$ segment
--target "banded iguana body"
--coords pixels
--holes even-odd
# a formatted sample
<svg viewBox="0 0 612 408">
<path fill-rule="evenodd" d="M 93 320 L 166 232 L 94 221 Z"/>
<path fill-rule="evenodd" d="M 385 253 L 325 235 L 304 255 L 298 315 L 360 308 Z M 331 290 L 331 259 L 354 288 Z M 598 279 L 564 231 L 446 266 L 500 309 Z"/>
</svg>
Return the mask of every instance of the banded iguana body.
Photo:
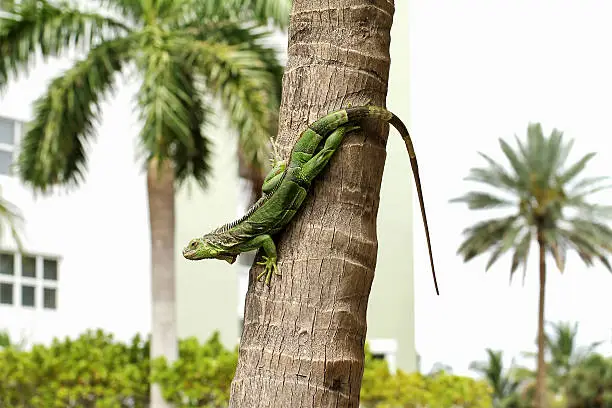
<svg viewBox="0 0 612 408">
<path fill-rule="evenodd" d="M 416 158 L 409 132 L 401 120 L 385 108 L 370 105 L 347 108 L 330 113 L 315 121 L 301 134 L 290 153 L 289 162 L 277 161 L 265 179 L 262 188 L 263 196 L 250 207 L 242 218 L 224 225 L 201 237 L 192 239 L 183 250 L 183 255 L 186 259 L 195 260 L 214 258 L 224 260 L 232 264 L 240 253 L 262 248 L 265 254 L 259 264 L 265 266 L 264 271 L 257 276 L 258 281 L 265 277 L 265 281 L 269 286 L 272 274 L 280 275 L 277 265 L 277 252 L 272 236 L 282 230 L 291 220 L 302 204 L 314 179 L 325 167 L 340 145 L 345 135 L 349 132 L 360 128 L 356 124 L 362 120 L 370 118 L 388 122 L 398 130 L 406 145 L 409 154 L 426 235 L 430 261 L 436 291 L 439 295 L 436 279 L 428 227 Z"/>
</svg>

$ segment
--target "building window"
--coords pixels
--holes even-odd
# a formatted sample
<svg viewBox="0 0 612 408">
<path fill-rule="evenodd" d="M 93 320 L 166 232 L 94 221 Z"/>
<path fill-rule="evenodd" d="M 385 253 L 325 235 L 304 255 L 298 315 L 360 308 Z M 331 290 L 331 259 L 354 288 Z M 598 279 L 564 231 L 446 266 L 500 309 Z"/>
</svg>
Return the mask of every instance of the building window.
<svg viewBox="0 0 612 408">
<path fill-rule="evenodd" d="M 14 275 L 14 254 L 0 253 L 0 274 L 7 275 Z"/>
<path fill-rule="evenodd" d="M 55 288 L 49 288 L 45 287 L 44 290 L 44 308 L 47 309 L 56 309 L 56 295 L 57 293 Z"/>
<path fill-rule="evenodd" d="M 11 283 L 2 282 L 4 283 L 0 283 L 0 304 L 8 305 L 12 305 L 13 303 L 13 297 L 14 285 Z"/>
<path fill-rule="evenodd" d="M 16 129 L 19 125 L 16 121 L 5 118 L 0 118 L 0 174 L 5 175 L 10 175 L 13 162 L 13 156 L 15 149 L 15 137 Z"/>
<path fill-rule="evenodd" d="M 393 339 L 372 339 L 368 341 L 370 351 L 374 358 L 378 358 L 386 360 L 389 369 L 393 374 L 397 368 L 397 357 L 396 359 L 398 345 L 397 340 Z"/>
<path fill-rule="evenodd" d="M 8 305 L 33 309 L 53 310 L 58 308 L 58 259 L 48 256 L 2 252 L 0 256 L 0 305 Z"/>
<path fill-rule="evenodd" d="M 35 286 L 29 285 L 22 285 L 21 290 L 21 292 L 22 306 L 27 307 L 35 307 Z"/>
<path fill-rule="evenodd" d="M 44 279 L 47 280 L 57 281 L 58 278 L 57 273 L 57 261 L 53 259 L 44 259 L 44 264 L 43 262 L 44 267 L 43 269 L 44 275 Z"/>
<path fill-rule="evenodd" d="M 26 255 L 22 256 L 22 277 L 31 278 L 36 278 L 36 258 L 33 256 L 29 256 Z"/>
</svg>

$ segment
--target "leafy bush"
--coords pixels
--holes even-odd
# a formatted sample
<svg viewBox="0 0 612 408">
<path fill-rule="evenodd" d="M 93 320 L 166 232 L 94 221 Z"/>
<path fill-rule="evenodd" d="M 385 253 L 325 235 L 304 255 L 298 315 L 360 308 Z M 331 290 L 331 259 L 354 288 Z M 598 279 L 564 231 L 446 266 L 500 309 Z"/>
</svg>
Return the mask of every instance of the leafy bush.
<svg viewBox="0 0 612 408">
<path fill-rule="evenodd" d="M 612 358 L 605 358 L 598 354 L 592 354 L 573 368 L 569 373 L 566 391 L 566 396 L 568 404 L 567 408 L 602 408 L 612 406 Z"/>
<path fill-rule="evenodd" d="M 418 373 L 406 373 L 400 370 L 394 375 L 390 373 L 386 361 L 374 359 L 366 348 L 366 358 L 360 399 L 364 408 L 409 408 L 440 407 L 449 408 L 453 407 L 462 408 L 490 408 L 492 404 L 491 396 L 492 390 L 485 381 L 478 381 L 471 378 L 447 374 L 443 371 L 434 375 L 428 376 Z"/>
<path fill-rule="evenodd" d="M 50 346 L 37 345 L 27 352 L 10 345 L 0 351 L 0 408 L 74 407 L 119 408 L 128 407 L 143 408 L 148 405 L 150 378 L 161 385 L 164 397 L 178 408 L 197 407 L 224 407 L 228 405 L 231 381 L 235 372 L 238 356 L 237 350 L 228 350 L 222 344 L 216 332 L 203 345 L 192 337 L 179 342 L 179 360 L 169 365 L 162 357 L 152 362 L 153 373 L 150 377 L 149 342 L 136 335 L 128 344 L 115 341 L 111 335 L 99 330 L 86 332 L 75 339 L 54 340 Z M 487 408 L 491 406 L 490 389 L 484 382 L 444 373 L 428 376 L 417 373 L 408 374 L 401 371 L 391 375 L 385 361 L 376 359 L 366 349 L 366 359 L 361 396 L 363 406 L 369 408 L 447 408 Z"/>
<path fill-rule="evenodd" d="M 237 350 L 231 351 L 226 350 L 219 339 L 219 333 L 214 333 L 204 346 L 200 345 L 197 340 L 193 338 L 181 341 L 179 345 L 179 351 L 180 359 L 169 366 L 164 358 L 156 359 L 153 364 L 154 370 L 153 381 L 161 385 L 165 399 L 173 403 L 175 407 L 218 407 L 227 406 L 229 402 L 230 385 L 235 372 L 238 358 Z"/>
<path fill-rule="evenodd" d="M 76 339 L 54 340 L 49 347 L 36 345 L 29 351 L 22 351 L 10 346 L 0 351 L 0 408 L 76 407 L 117 408 L 130 407 L 139 408 L 148 406 L 150 369 L 149 356 L 149 342 L 136 335 L 129 344 L 114 341 L 112 335 L 99 331 L 88 331 Z M 155 360 L 153 379 L 161 383 L 165 397 L 176 403 L 176 407 L 214 407 L 227 405 L 230 385 L 237 361 L 237 352 L 225 351 L 216 333 L 203 346 L 192 338 L 181 340 L 179 346 L 180 359 L 169 367 L 163 359 Z"/>
<path fill-rule="evenodd" d="M 0 406 L 8 408 L 61 407 L 98 407 L 105 408 L 118 407 L 143 406 L 148 397 L 148 347 L 138 335 L 127 345 L 113 341 L 112 336 L 99 330 L 87 332 L 76 339 L 54 340 L 50 346 L 34 345 L 30 351 L 22 351 L 10 346 L 0 352 Z"/>
</svg>

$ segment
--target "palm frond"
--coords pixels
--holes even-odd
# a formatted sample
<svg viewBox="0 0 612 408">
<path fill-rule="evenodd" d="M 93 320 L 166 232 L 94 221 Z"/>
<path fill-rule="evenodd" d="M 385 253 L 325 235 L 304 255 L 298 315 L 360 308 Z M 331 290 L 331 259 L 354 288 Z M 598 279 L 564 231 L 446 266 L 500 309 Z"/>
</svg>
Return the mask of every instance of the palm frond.
<svg viewBox="0 0 612 408">
<path fill-rule="evenodd" d="M 94 135 L 94 123 L 97 117 L 99 104 L 105 92 L 112 90 L 114 75 L 119 72 L 130 57 L 130 52 L 134 49 L 130 37 L 105 42 L 92 49 L 84 60 L 78 62 L 71 68 L 53 80 L 45 94 L 35 102 L 35 112 L 33 121 L 22 142 L 16 166 L 21 179 L 36 190 L 45 193 L 49 187 L 56 184 L 77 185 L 82 181 L 86 167 L 85 140 Z"/>
<path fill-rule="evenodd" d="M 532 239 L 532 234 L 531 230 L 527 230 L 519 241 L 515 248 L 512 260 L 511 266 L 510 277 L 510 282 L 514 274 L 517 269 L 520 265 L 524 265 L 523 281 L 526 271 L 526 266 Z"/>
<path fill-rule="evenodd" d="M 551 254 L 555 260 L 556 265 L 560 272 L 563 272 L 565 267 L 567 247 L 567 243 L 562 234 L 557 233 L 557 229 L 546 229 L 542 232 L 546 245 L 546 247 Z"/>
<path fill-rule="evenodd" d="M 270 119 L 278 104 L 273 91 L 278 84 L 278 78 L 270 72 L 266 63 L 260 59 L 260 54 L 251 50 L 248 46 L 212 43 L 204 41 L 192 42 L 177 41 L 175 45 L 177 49 L 184 52 L 184 59 L 189 64 L 193 64 L 198 73 L 202 76 L 206 84 L 207 91 L 219 98 L 224 108 L 229 113 L 231 125 L 239 132 L 239 142 L 246 161 L 258 167 L 263 167 L 267 162 L 269 154 L 268 149 L 268 141 L 272 135 Z"/>
<path fill-rule="evenodd" d="M 524 189 L 527 187 L 529 178 L 529 170 L 526 164 L 520 159 L 518 155 L 511 146 L 502 139 L 499 139 L 500 146 L 502 150 L 515 172 L 517 176 L 517 185 Z M 520 142 L 517 138 L 517 143 L 521 146 Z"/>
<path fill-rule="evenodd" d="M 5 228 L 8 228 L 17 245 L 19 251 L 23 251 L 23 245 L 21 236 L 23 228 L 23 217 L 19 209 L 11 202 L 0 195 L 0 232 L 3 232 Z"/>
<path fill-rule="evenodd" d="M 129 33 L 129 28 L 119 21 L 100 14 L 80 11 L 67 5 L 55 6 L 46 1 L 24 1 L 16 2 L 9 15 L 0 16 L 0 90 L 6 86 L 11 76 L 17 77 L 21 74 L 27 74 L 34 61 L 36 54 L 40 53 L 44 58 L 61 55 L 62 51 L 77 48 L 85 49 L 115 38 L 120 34 Z"/>
<path fill-rule="evenodd" d="M 605 181 L 610 180 L 611 177 L 607 176 L 601 176 L 599 177 L 587 177 L 582 179 L 572 186 L 569 187 L 568 197 L 569 196 L 581 195 L 584 191 L 585 188 L 592 189 L 598 187 L 599 183 Z"/>
<path fill-rule="evenodd" d="M 554 185 L 554 177 L 556 176 L 556 172 L 559 167 L 559 158 L 562 152 L 563 144 L 563 133 L 555 129 L 553 129 L 548 139 L 543 141 L 542 153 L 543 159 L 541 174 L 539 178 L 540 180 L 540 188 L 547 188 L 552 185 Z"/>
<path fill-rule="evenodd" d="M 569 182 L 581 172 L 582 172 L 590 160 L 595 156 L 594 152 L 588 154 L 583 157 L 577 162 L 571 166 L 564 172 L 559 176 L 559 181 L 561 184 L 565 184 Z"/>
<path fill-rule="evenodd" d="M 546 157 L 542 155 L 546 144 L 542 128 L 540 123 L 529 123 L 527 129 L 527 163 L 529 168 L 533 175 L 541 175 Z"/>
<path fill-rule="evenodd" d="M 106 7 L 111 10 L 115 11 L 119 13 L 126 18 L 130 19 L 133 22 L 138 22 L 142 23 L 143 18 L 145 14 L 143 6 L 147 4 L 152 5 L 156 2 L 151 2 L 147 3 L 140 0 L 99 0 L 100 5 Z M 177 2 L 180 0 L 176 0 Z"/>
<path fill-rule="evenodd" d="M 612 272 L 612 268 L 606 257 L 608 253 L 612 252 L 612 246 L 608 237 L 612 234 L 607 225 L 599 224 L 582 219 L 573 219 L 569 221 L 571 227 L 568 229 L 560 228 L 559 231 L 578 254 L 583 261 L 588 266 L 592 266 L 594 258 L 598 259 L 606 268 Z"/>
<path fill-rule="evenodd" d="M 254 21 L 261 25 L 267 25 L 270 21 L 277 27 L 283 30 L 287 28 L 292 4 L 291 0 L 210 0 L 204 1 L 192 0 L 185 3 L 186 7 L 193 11 L 194 16 L 194 20 L 205 21 L 209 20 L 218 21 L 226 20 L 241 21 Z"/>
<path fill-rule="evenodd" d="M 488 271 L 493 264 L 504 254 L 516 244 L 516 239 L 518 235 L 524 228 L 520 225 L 509 228 L 502 240 L 497 246 L 493 252 L 485 268 L 485 271 Z"/>
<path fill-rule="evenodd" d="M 491 194 L 483 192 L 470 192 L 462 196 L 449 201 L 452 202 L 463 202 L 467 203 L 469 209 L 488 209 L 495 208 L 512 206 L 516 206 L 515 202 L 497 197 Z"/>
<path fill-rule="evenodd" d="M 463 232 L 467 237 L 460 246 L 457 253 L 463 256 L 465 262 L 483 253 L 497 245 L 507 234 L 512 232 L 517 216 L 510 216 L 510 217 L 490 219 L 476 224 L 475 226 L 465 229 Z"/>
<path fill-rule="evenodd" d="M 169 158 L 174 164 L 175 178 L 180 183 L 192 175 L 204 188 L 210 171 L 210 154 L 209 141 L 203 133 L 203 129 L 211 112 L 203 103 L 200 97 L 201 90 L 197 89 L 195 76 L 189 64 L 185 64 L 181 58 L 162 48 L 149 47 L 145 51 L 146 58 L 141 63 L 144 79 L 138 94 L 138 98 L 143 126 L 140 135 L 148 160 L 157 159 L 157 163 L 162 163 Z"/>
<path fill-rule="evenodd" d="M 273 97 L 270 102 L 275 110 L 280 102 L 282 87 L 282 77 L 284 69 L 279 60 L 277 50 L 268 44 L 272 43 L 273 33 L 259 25 L 254 23 L 239 23 L 230 20 L 212 21 L 207 21 L 203 22 L 198 20 L 177 27 L 173 35 L 178 36 L 183 34 L 187 38 L 192 37 L 199 41 L 210 43 L 224 44 L 241 47 L 257 55 L 257 59 L 265 66 L 265 70 L 272 75 L 274 81 L 273 86 L 269 91 Z"/>
</svg>

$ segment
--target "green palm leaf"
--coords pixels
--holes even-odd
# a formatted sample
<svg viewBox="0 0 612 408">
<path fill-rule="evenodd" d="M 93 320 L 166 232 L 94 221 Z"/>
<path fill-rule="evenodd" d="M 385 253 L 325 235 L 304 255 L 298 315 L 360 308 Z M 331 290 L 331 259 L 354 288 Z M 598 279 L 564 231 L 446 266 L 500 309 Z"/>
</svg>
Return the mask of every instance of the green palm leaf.
<svg viewBox="0 0 612 408">
<path fill-rule="evenodd" d="M 266 148 L 270 135 L 270 116 L 271 107 L 277 104 L 271 99 L 275 97 L 267 91 L 277 86 L 277 79 L 267 68 L 266 63 L 259 58 L 259 54 L 242 45 L 233 45 L 210 43 L 203 41 L 186 43 L 178 40 L 174 45 L 184 53 L 185 60 L 194 65 L 205 81 L 207 91 L 220 99 L 223 106 L 230 116 L 230 120 L 239 131 L 239 141 L 246 159 L 260 167 L 266 163 L 269 155 Z"/>
<path fill-rule="evenodd" d="M 204 188 L 210 170 L 209 163 L 210 150 L 209 141 L 203 132 L 211 112 L 198 95 L 202 92 L 197 87 L 196 80 L 189 67 L 180 57 L 162 49 L 146 51 L 147 60 L 141 61 L 145 74 L 143 82 L 138 94 L 138 99 L 143 127 L 140 133 L 144 149 L 150 160 L 155 158 L 160 165 L 165 159 L 171 159 L 175 166 L 175 177 L 180 184 L 192 175 Z"/>
<path fill-rule="evenodd" d="M 189 7 L 200 20 L 216 20 L 253 21 L 263 25 L 268 24 L 270 20 L 279 28 L 284 29 L 288 26 L 292 0 L 212 0 L 202 1 L 194 0 L 187 3 L 187 7 Z"/>
<path fill-rule="evenodd" d="M 514 202 L 504 199 L 500 198 L 488 193 L 480 192 L 470 192 L 465 195 L 451 200 L 449 202 L 463 202 L 467 203 L 469 209 L 487 209 L 510 206 L 515 204 Z"/>
<path fill-rule="evenodd" d="M 109 17 L 95 13 L 80 11 L 67 5 L 55 6 L 48 1 L 24 1 L 16 3 L 14 8 L 10 10 L 11 14 L 4 16 L 0 15 L 0 90 L 4 88 L 11 75 L 16 77 L 21 74 L 27 74 L 34 61 L 36 53 L 40 52 L 43 58 L 61 55 L 63 50 L 78 47 L 83 48 L 116 38 L 117 34 L 124 34 L 129 32 L 129 28 L 121 22 Z"/>
<path fill-rule="evenodd" d="M 9 230 L 18 247 L 19 251 L 23 251 L 23 246 L 21 232 L 23 229 L 23 218 L 19 209 L 12 203 L 0 195 L 0 234 L 6 229 Z"/>
<path fill-rule="evenodd" d="M 487 220 L 463 231 L 466 238 L 457 250 L 465 261 L 490 250 L 491 256 L 486 267 L 487 271 L 508 249 L 514 248 L 510 271 L 510 280 L 518 268 L 523 265 L 525 274 L 530 242 L 537 235 L 527 227 L 540 231 L 544 239 L 545 251 L 552 255 L 560 271 L 564 270 L 568 249 L 574 249 L 588 266 L 598 259 L 607 269 L 610 265 L 607 258 L 612 250 L 612 229 L 601 221 L 612 218 L 612 206 L 592 203 L 587 200 L 594 194 L 607 189 L 611 185 L 601 184 L 609 177 L 595 177 L 579 178 L 589 161 L 594 157 L 594 153 L 588 154 L 567 168 L 565 164 L 573 144 L 573 139 L 565 143 L 562 132 L 555 129 L 546 138 L 539 123 L 530 123 L 527 128 L 526 144 L 517 138 L 517 150 L 500 138 L 500 146 L 513 172 L 507 172 L 503 167 L 488 156 L 479 153 L 487 162 L 487 167 L 471 169 L 467 180 L 474 181 L 503 192 L 513 198 L 503 198 L 487 192 L 471 191 L 450 202 L 465 202 L 469 209 L 478 210 L 482 209 L 507 208 L 517 214 L 500 220 L 505 220 L 504 228 L 498 221 Z M 578 213 L 572 218 L 568 215 Z M 514 217 L 515 221 L 509 222 Z"/>
<path fill-rule="evenodd" d="M 132 37 L 108 41 L 92 49 L 86 59 L 77 63 L 70 69 L 52 81 L 46 93 L 35 102 L 35 118 L 23 140 L 17 162 L 18 173 L 25 182 L 40 192 L 47 192 L 49 185 L 57 184 L 78 185 L 83 179 L 86 166 L 85 139 L 94 135 L 94 127 L 98 112 L 98 106 L 104 93 L 111 90 L 115 74 L 120 71 L 129 58 L 132 47 Z"/>
</svg>

